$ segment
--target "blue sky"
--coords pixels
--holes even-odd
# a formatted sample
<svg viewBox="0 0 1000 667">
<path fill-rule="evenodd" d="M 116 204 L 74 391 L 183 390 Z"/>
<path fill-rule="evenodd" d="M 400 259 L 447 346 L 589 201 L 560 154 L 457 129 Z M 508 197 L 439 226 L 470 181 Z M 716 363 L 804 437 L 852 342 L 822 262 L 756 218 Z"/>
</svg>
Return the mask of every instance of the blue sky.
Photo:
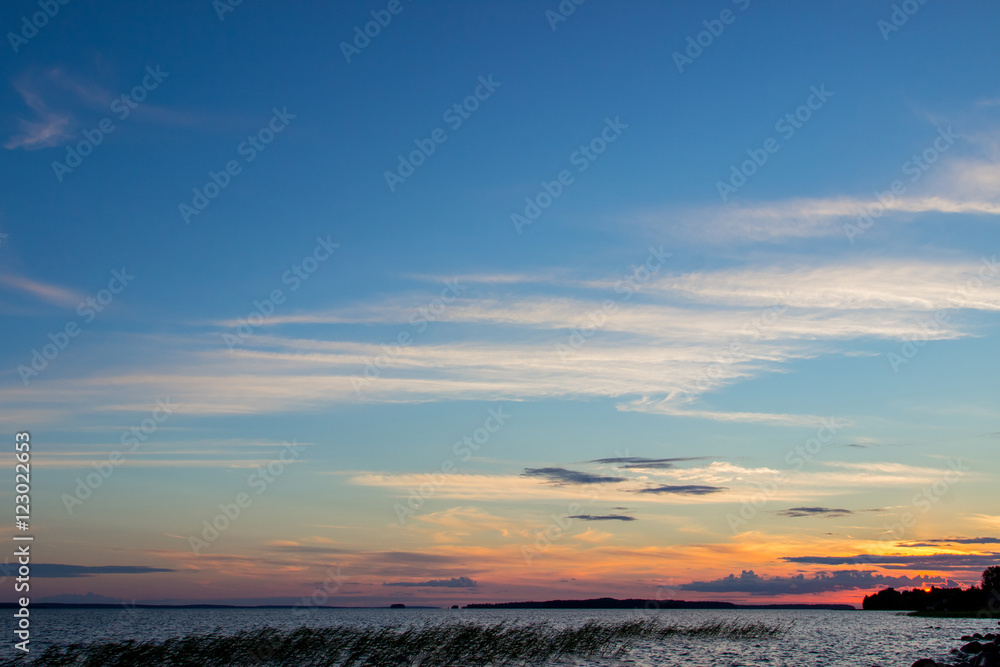
<svg viewBox="0 0 1000 667">
<path fill-rule="evenodd" d="M 36 540 L 47 564 L 120 569 L 39 577 L 40 596 L 99 594 L 118 600 L 294 599 L 335 563 L 352 582 L 337 589 L 343 604 L 528 598 L 683 590 L 686 596 L 801 598 L 787 576 L 825 577 L 805 594 L 850 601 L 881 585 L 973 581 L 995 552 L 988 542 L 907 546 L 932 540 L 993 538 L 1000 522 L 988 505 L 996 480 L 997 183 L 1000 178 L 997 7 L 988 2 L 769 6 L 763 3 L 455 2 L 303 4 L 294 7 L 196 2 L 109 8 L 73 1 L 43 22 L 37 3 L 15 2 L 4 15 L 7 54 L 0 63 L 4 175 L 0 220 L 0 307 L 3 324 L 0 418 L 9 432 L 32 433 Z M 210 542 L 203 524 L 245 491 L 254 501 Z M 810 563 L 817 554 L 908 556 L 905 566 Z M 270 464 L 282 470 L 257 496 L 253 475 Z M 381 17 L 364 48 L 344 47 Z M 897 535 L 891 527 L 909 512 L 915 520 Z"/>
</svg>

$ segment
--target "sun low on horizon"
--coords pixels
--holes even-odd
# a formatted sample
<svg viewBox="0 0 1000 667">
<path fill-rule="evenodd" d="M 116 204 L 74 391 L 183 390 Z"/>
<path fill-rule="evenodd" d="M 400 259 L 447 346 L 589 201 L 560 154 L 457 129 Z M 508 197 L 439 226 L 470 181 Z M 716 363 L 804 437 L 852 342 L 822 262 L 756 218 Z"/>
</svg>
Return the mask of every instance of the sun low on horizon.
<svg viewBox="0 0 1000 667">
<path fill-rule="evenodd" d="M 330 607 L 427 606 L 596 598 L 855 605 L 879 590 L 969 587 L 1000 560 L 1000 383 L 1000 78 L 999 6 L 989 3 L 884 2 L 781 6 L 749 0 L 685 3 L 387 1 L 297 4 L 196 0 L 147 6 L 17 0 L 5 12 L 1 63 L 0 406 L 9 479 L 0 496 L 11 514 L 1 533 L 11 545 L 30 543 L 32 602 L 293 605 L 318 595 Z M 16 602 L 17 551 L 4 557 L 2 602 Z"/>
</svg>

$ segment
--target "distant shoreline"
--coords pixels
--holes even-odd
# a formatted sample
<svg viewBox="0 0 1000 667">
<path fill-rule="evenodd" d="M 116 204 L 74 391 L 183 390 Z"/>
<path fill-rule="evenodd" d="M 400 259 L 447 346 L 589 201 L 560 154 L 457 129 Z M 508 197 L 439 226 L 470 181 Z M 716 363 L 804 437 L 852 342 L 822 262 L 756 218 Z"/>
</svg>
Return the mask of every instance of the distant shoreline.
<svg viewBox="0 0 1000 667">
<path fill-rule="evenodd" d="M 649 600 L 643 599 L 629 599 L 599 598 L 583 600 L 556 600 L 532 602 L 476 603 L 465 605 L 465 609 L 647 609 L 651 610 L 662 609 L 755 610 L 823 610 L 858 611 L 856 607 L 846 604 L 742 604 L 720 601 Z"/>
<path fill-rule="evenodd" d="M 847 604 L 741 604 L 721 601 L 695 601 L 598 598 L 582 600 L 560 600 L 466 604 L 463 609 L 649 609 L 738 610 L 817 610 L 858 611 L 857 607 Z M 131 609 L 296 609 L 302 605 L 238 605 L 216 604 L 126 604 Z M 40 602 L 31 604 L 31 609 L 121 609 L 124 603 L 70 603 Z M 310 608 L 323 609 L 391 609 L 387 606 L 316 606 Z M 407 605 L 405 609 L 447 609 L 447 607 Z M 0 609 L 17 608 L 17 603 L 0 601 Z"/>
</svg>

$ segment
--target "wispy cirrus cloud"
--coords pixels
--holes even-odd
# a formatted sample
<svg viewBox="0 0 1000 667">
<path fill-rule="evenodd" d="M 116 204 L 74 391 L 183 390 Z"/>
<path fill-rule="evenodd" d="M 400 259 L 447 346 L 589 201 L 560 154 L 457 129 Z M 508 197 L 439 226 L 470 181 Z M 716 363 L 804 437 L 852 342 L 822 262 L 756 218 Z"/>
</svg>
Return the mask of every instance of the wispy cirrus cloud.
<svg viewBox="0 0 1000 667">
<path fill-rule="evenodd" d="M 984 265 L 977 259 L 966 262 L 872 261 L 789 267 L 748 267 L 665 276 L 650 281 L 641 301 L 622 302 L 584 344 L 563 355 L 557 347 L 603 303 L 602 291 L 566 296 L 553 286 L 550 293 L 477 294 L 458 298 L 439 314 L 439 336 L 396 348 L 378 377 L 357 390 L 357 381 L 368 364 L 385 354 L 382 341 L 359 337 L 357 327 L 309 327 L 313 324 L 379 323 L 407 327 L 412 310 L 393 300 L 267 318 L 243 347 L 228 351 L 219 339 L 189 334 L 148 341 L 124 337 L 121 342 L 137 354 L 164 361 L 159 365 L 121 373 L 102 367 L 84 379 L 67 379 L 51 385 L 42 377 L 32 384 L 45 391 L 0 389 L 0 397 L 22 410 L 36 409 L 42 401 L 56 414 L 63 414 L 86 397 L 105 410 L 139 410 L 135 396 L 169 393 L 197 414 L 246 414 L 305 410 L 338 403 L 604 398 L 615 401 L 619 410 L 726 422 L 816 427 L 822 415 L 715 408 L 707 399 L 713 391 L 788 368 L 794 362 L 832 354 L 864 352 L 865 341 L 905 339 L 949 340 L 971 335 L 960 314 L 929 330 L 926 324 L 930 309 L 953 306 L 953 292 Z M 963 310 L 1000 311 L 1000 282 L 985 282 L 961 301 Z M 65 303 L 77 298 L 19 279 L 16 288 Z M 783 310 L 761 323 L 761 304 L 784 302 Z M 672 465 L 672 461 L 624 463 L 651 469 Z M 690 392 L 711 373 L 711 381 L 704 391 Z M 740 343 L 738 354 L 729 353 L 734 340 Z M 294 323 L 294 336 L 282 332 Z"/>
<path fill-rule="evenodd" d="M 900 194 L 858 196 L 850 194 L 826 197 L 804 197 L 747 203 L 734 202 L 700 207 L 673 207 L 661 210 L 639 212 L 628 221 L 658 232 L 658 239 L 665 229 L 682 238 L 710 243 L 745 242 L 777 243 L 838 235 L 845 236 L 844 225 L 857 222 L 866 213 L 874 211 L 879 224 L 905 222 L 932 214 L 995 216 L 1000 214 L 1000 151 L 996 131 L 955 133 L 946 123 L 930 141 L 947 140 L 949 145 L 932 171 L 915 176 L 910 172 L 904 172 L 906 163 L 902 163 L 897 177 L 905 187 Z M 893 178 L 883 183 L 873 184 L 874 192 L 887 192 Z"/>
<path fill-rule="evenodd" d="M 19 131 L 4 143 L 6 149 L 36 150 L 61 145 L 73 138 L 80 129 L 92 122 L 96 125 L 103 118 L 113 118 L 117 112 L 110 106 L 117 96 L 109 86 L 97 82 L 88 75 L 75 74 L 62 67 L 51 67 L 43 69 L 33 69 L 16 80 L 13 85 L 31 112 L 31 119 L 18 119 Z M 171 109 L 144 101 L 141 105 L 129 107 L 129 116 L 163 126 L 189 126 L 204 123 L 207 119 L 201 114 Z M 214 122 L 221 125 L 221 118 Z"/>
<path fill-rule="evenodd" d="M 25 294 L 47 303 L 63 307 L 74 307 L 81 303 L 85 298 L 83 294 L 71 289 L 52 284 L 34 280 L 21 275 L 6 273 L 0 273 L 0 285 L 10 290 Z"/>
<path fill-rule="evenodd" d="M 674 226 L 682 237 L 710 242 L 782 242 L 790 240 L 844 235 L 842 224 L 846 221 L 852 221 L 871 207 L 883 205 L 877 200 L 851 197 L 807 198 L 749 204 L 732 204 L 696 209 L 672 210 L 668 212 L 641 215 L 645 225 L 655 227 L 659 221 L 682 219 L 684 223 Z M 934 213 L 976 215 L 1000 215 L 1000 203 L 985 199 L 964 199 L 951 196 L 913 196 L 894 199 L 886 205 L 882 215 L 901 214 L 920 215 Z"/>
<path fill-rule="evenodd" d="M 660 278 L 651 282 L 650 290 L 686 297 L 698 303 L 710 303 L 728 306 L 766 306 L 777 303 L 790 307 L 823 309 L 831 311 L 926 311 L 944 308 L 966 308 L 991 311 L 1000 310 L 1000 266 L 994 256 L 971 261 L 931 261 L 892 259 L 852 261 L 836 265 L 760 266 L 712 272 L 700 272 Z M 982 281 L 981 272 L 994 279 Z M 970 280 L 978 285 L 975 289 L 969 289 Z"/>
<path fill-rule="evenodd" d="M 822 422 L 823 417 L 819 415 L 725 411 L 700 409 L 689 407 L 691 400 L 679 392 L 663 399 L 653 400 L 645 397 L 640 399 L 619 403 L 617 409 L 621 411 L 642 412 L 675 416 L 701 418 L 724 422 L 766 424 L 784 426 L 814 426 Z"/>
<path fill-rule="evenodd" d="M 761 486 L 772 482 L 781 471 L 767 467 L 751 468 L 728 462 L 716 461 L 700 467 L 637 471 L 622 471 L 620 481 L 601 482 L 601 498 L 608 503 L 629 504 L 637 502 L 690 504 L 742 502 L 748 496 L 758 492 Z M 812 472 L 802 471 L 786 480 L 771 497 L 772 502 L 793 502 L 802 504 L 867 488 L 920 488 L 940 479 L 944 471 L 933 468 L 886 462 L 858 465 L 848 462 L 825 462 L 825 469 Z M 590 482 L 560 483 L 566 476 L 561 473 L 533 475 L 494 475 L 470 473 L 453 473 L 435 481 L 435 497 L 472 501 L 486 501 L 579 499 L 579 485 Z M 428 476 L 419 474 L 357 471 L 344 473 L 353 484 L 391 489 L 402 498 L 428 480 Z M 966 471 L 964 479 L 970 481 L 981 479 L 981 475 Z M 570 476 L 570 479 L 589 480 L 585 472 L 582 477 Z"/>
<path fill-rule="evenodd" d="M 15 88 L 21 96 L 25 103 L 34 113 L 34 120 L 18 119 L 20 131 L 5 142 L 4 147 L 11 150 L 21 148 L 28 150 L 35 150 L 59 145 L 72 136 L 74 128 L 71 114 L 51 110 L 38 92 L 32 89 L 25 80 L 15 84 Z"/>
</svg>

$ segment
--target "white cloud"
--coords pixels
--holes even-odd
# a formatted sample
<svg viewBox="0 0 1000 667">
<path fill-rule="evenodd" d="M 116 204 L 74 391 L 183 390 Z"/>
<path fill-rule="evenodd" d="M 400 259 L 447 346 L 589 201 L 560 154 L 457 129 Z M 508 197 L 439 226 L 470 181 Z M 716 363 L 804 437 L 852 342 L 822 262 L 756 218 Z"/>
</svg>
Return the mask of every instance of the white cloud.
<svg viewBox="0 0 1000 667">
<path fill-rule="evenodd" d="M 228 351 L 218 332 L 192 347 L 190 336 L 148 339 L 137 353 L 161 364 L 123 374 L 108 370 L 79 379 L 36 378 L 29 388 L 0 390 L 0 399 L 13 409 L 36 409 L 43 404 L 56 414 L 80 410 L 84 395 L 95 410 L 144 412 L 158 396 L 168 395 L 192 414 L 245 414 L 310 410 L 337 403 L 463 400 L 522 400 L 544 398 L 619 398 L 619 409 L 734 422 L 798 426 L 818 424 L 818 415 L 711 408 L 695 398 L 741 380 L 788 370 L 793 361 L 834 353 L 871 354 L 857 343 L 915 337 L 943 340 L 968 336 L 959 314 L 929 331 L 926 325 L 931 310 L 956 306 L 990 312 L 1000 310 L 1000 280 L 993 279 L 954 298 L 983 265 L 975 261 L 928 262 L 891 260 L 777 267 L 755 267 L 660 277 L 650 282 L 636 301 L 621 301 L 590 324 L 613 292 L 587 280 L 583 296 L 560 296 L 561 287 L 534 285 L 528 295 L 515 291 L 458 298 L 438 313 L 434 333 L 421 335 L 408 320 L 413 308 L 398 298 L 345 308 L 269 318 L 241 347 Z M 299 337 L 280 335 L 283 324 L 354 322 L 388 325 L 384 340 L 358 340 L 356 327 L 296 327 Z M 398 330 L 412 335 L 409 345 L 390 345 Z M 418 304 L 427 303 L 427 295 L 414 297 Z M 122 344 L 135 347 L 137 340 L 126 338 Z M 328 340 L 330 336 L 351 336 L 345 340 Z"/>
<path fill-rule="evenodd" d="M 802 265 L 787 267 L 753 267 L 733 270 L 662 277 L 653 282 L 649 289 L 684 296 L 700 303 L 746 306 L 763 306 L 780 303 L 795 307 L 845 311 L 868 309 L 875 311 L 926 311 L 959 307 L 987 310 L 1000 310 L 1000 265 L 995 264 L 995 255 L 977 261 L 957 262 L 936 262 L 892 259 L 845 263 L 836 265 Z"/>
<path fill-rule="evenodd" d="M 715 461 L 706 465 L 636 472 L 617 469 L 615 475 L 629 477 L 624 482 L 583 485 L 575 484 L 553 485 L 536 478 L 509 474 L 494 475 L 470 473 L 428 474 L 363 471 L 344 473 L 352 484 L 390 489 L 400 498 L 405 498 L 422 485 L 433 484 L 434 498 L 505 503 L 514 500 L 589 500 L 595 498 L 601 503 L 662 504 L 696 505 L 743 502 L 764 488 L 773 489 L 766 495 L 769 503 L 798 502 L 822 499 L 870 488 L 921 488 L 939 481 L 948 470 L 888 462 L 857 464 L 850 462 L 828 462 L 823 465 L 834 470 L 804 471 L 782 471 L 768 467 L 751 468 L 729 462 Z M 668 493 L 664 494 L 635 493 L 640 490 L 663 485 L 717 487 L 720 491 L 703 494 Z M 984 479 L 982 474 L 966 473 L 965 480 Z"/>
<path fill-rule="evenodd" d="M 84 298 L 82 294 L 70 289 L 33 280 L 23 276 L 12 274 L 0 274 L 0 284 L 10 289 L 25 293 L 45 302 L 55 305 L 67 307 L 73 307 L 82 302 Z"/>
<path fill-rule="evenodd" d="M 622 411 L 629 411 L 709 419 L 716 421 L 740 423 L 754 423 L 787 426 L 818 426 L 823 418 L 817 415 L 745 412 L 738 412 L 684 408 L 682 403 L 671 398 L 658 401 L 652 401 L 644 399 L 618 404 L 618 409 Z"/>
<path fill-rule="evenodd" d="M 632 218 L 661 238 L 665 231 L 683 238 L 713 243 L 737 241 L 772 242 L 843 235 L 843 224 L 856 222 L 867 210 L 880 220 L 902 222 L 930 214 L 997 216 L 1000 212 L 1000 142 L 994 129 L 961 135 L 962 147 L 954 143 L 957 137 L 948 126 L 942 137 L 953 136 L 943 152 L 940 145 L 915 148 L 914 154 L 926 148 L 940 152 L 937 159 L 927 162 L 919 171 L 912 161 L 901 162 L 899 173 L 882 183 L 875 183 L 861 196 L 808 197 L 751 203 L 732 202 L 702 207 L 674 208 L 639 213 Z M 897 178 L 904 187 L 897 196 L 889 190 Z M 891 196 L 880 197 L 877 193 L 887 193 Z M 965 125 L 976 125 L 974 119 Z M 971 148 L 976 157 L 969 157 Z"/>
<path fill-rule="evenodd" d="M 72 136 L 71 127 L 71 118 L 68 114 L 51 111 L 38 92 L 33 89 L 24 81 L 15 86 L 25 103 L 35 114 L 36 120 L 19 120 L 20 132 L 9 139 L 3 146 L 8 149 L 23 148 L 29 150 L 34 150 L 58 145 Z"/>
<path fill-rule="evenodd" d="M 882 205 L 877 198 L 836 197 L 832 198 L 807 198 L 751 204 L 731 204 L 695 209 L 674 210 L 639 214 L 638 219 L 646 228 L 662 231 L 668 229 L 683 238 L 712 242 L 744 241 L 775 242 L 796 239 L 844 235 L 842 224 L 852 222 L 866 211 Z M 920 215 L 931 213 L 995 215 L 1000 214 L 1000 203 L 986 199 L 965 199 L 947 196 L 903 197 L 894 199 L 886 204 L 882 216 L 903 213 Z"/>
</svg>

